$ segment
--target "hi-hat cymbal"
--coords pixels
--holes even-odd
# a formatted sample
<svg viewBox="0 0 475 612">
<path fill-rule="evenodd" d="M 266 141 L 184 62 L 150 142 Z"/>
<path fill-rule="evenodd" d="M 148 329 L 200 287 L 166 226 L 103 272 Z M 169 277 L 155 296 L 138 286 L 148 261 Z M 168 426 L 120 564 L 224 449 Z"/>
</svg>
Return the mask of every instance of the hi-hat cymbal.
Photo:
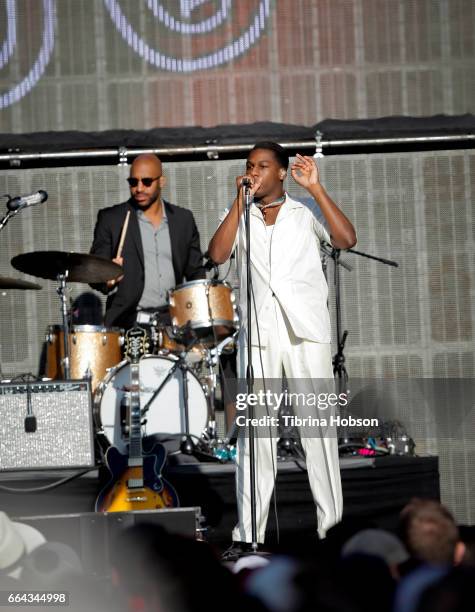
<svg viewBox="0 0 475 612">
<path fill-rule="evenodd" d="M 11 263 L 16 269 L 34 276 L 47 279 L 56 280 L 58 276 L 67 273 L 67 282 L 102 283 L 117 277 L 124 272 L 120 266 L 107 259 L 93 255 L 73 252 L 51 251 L 37 251 L 18 255 L 12 259 Z"/>
<path fill-rule="evenodd" d="M 41 285 L 20 279 L 17 279 L 8 277 L 0 276 L 0 289 L 26 289 L 39 290 L 42 288 Z"/>
</svg>

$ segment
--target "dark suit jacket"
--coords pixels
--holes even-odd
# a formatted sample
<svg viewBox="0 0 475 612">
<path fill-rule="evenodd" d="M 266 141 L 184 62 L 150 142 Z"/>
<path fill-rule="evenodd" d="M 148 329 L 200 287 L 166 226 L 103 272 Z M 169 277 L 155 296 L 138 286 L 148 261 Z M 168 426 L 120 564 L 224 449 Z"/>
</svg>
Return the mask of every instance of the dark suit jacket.
<svg viewBox="0 0 475 612">
<path fill-rule="evenodd" d="M 122 254 L 124 261 L 124 278 L 117 285 L 117 290 L 108 290 L 106 285 L 90 285 L 95 289 L 110 294 L 107 299 L 105 321 L 106 326 L 130 327 L 134 324 L 136 309 L 144 289 L 144 259 L 142 243 L 135 205 L 132 200 L 100 210 L 98 214 L 91 253 L 112 260 L 116 255 L 120 236 L 127 212 L 131 210 L 128 227 Z M 172 260 L 176 284 L 206 277 L 202 262 L 199 235 L 193 215 L 189 210 L 164 202 L 168 221 L 172 253 Z"/>
</svg>

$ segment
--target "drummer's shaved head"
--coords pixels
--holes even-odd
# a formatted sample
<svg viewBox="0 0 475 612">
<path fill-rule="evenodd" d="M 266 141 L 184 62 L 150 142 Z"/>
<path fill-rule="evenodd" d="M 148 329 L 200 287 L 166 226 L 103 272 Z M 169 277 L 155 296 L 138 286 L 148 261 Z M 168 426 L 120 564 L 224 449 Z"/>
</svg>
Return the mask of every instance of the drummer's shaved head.
<svg viewBox="0 0 475 612">
<path fill-rule="evenodd" d="M 155 154 L 147 153 L 146 154 L 142 154 L 135 158 L 135 159 L 131 166 L 130 175 L 134 177 L 134 173 L 138 172 L 138 169 L 146 168 L 150 170 L 154 170 L 153 177 L 158 176 L 162 174 L 162 162 Z M 142 176 L 146 176 L 143 173 Z"/>
<path fill-rule="evenodd" d="M 165 184 L 165 179 L 162 173 L 162 164 L 160 160 L 156 155 L 147 153 L 138 156 L 131 165 L 129 179 L 130 191 L 132 198 L 142 211 L 150 210 L 152 206 L 159 207 L 161 199 L 161 190 Z M 132 179 L 132 186 L 130 184 Z"/>
</svg>

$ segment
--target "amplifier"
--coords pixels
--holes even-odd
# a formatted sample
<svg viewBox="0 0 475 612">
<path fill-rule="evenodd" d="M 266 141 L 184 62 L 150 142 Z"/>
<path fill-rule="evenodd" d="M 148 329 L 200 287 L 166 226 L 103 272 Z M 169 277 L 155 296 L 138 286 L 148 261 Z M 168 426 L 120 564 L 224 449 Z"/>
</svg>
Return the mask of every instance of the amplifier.
<svg viewBox="0 0 475 612">
<path fill-rule="evenodd" d="M 192 539 L 201 539 L 203 530 L 201 511 L 201 507 L 184 507 L 153 510 L 105 513 L 78 513 L 66 515 L 53 515 L 29 517 L 13 517 L 15 521 L 28 524 L 36 528 L 46 537 L 47 541 L 55 541 L 62 542 L 72 547 L 80 556 L 85 572 L 97 578 L 105 578 L 110 577 L 110 567 L 114 552 L 113 543 L 121 537 L 121 532 L 125 529 L 141 523 L 163 527 L 168 532 L 182 535 Z"/>
<path fill-rule="evenodd" d="M 22 383 L 5 382 L 0 384 L 0 471 L 47 469 L 65 469 L 94 467 L 94 448 L 91 392 L 90 381 L 80 381 L 65 381 Z"/>
</svg>

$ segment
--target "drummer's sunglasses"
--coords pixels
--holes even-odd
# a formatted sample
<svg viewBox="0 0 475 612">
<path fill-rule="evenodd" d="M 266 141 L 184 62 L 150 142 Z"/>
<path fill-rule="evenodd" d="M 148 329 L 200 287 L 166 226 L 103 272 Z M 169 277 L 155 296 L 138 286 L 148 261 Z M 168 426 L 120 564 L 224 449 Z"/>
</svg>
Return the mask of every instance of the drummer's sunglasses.
<svg viewBox="0 0 475 612">
<path fill-rule="evenodd" d="M 128 176 L 127 181 L 131 187 L 136 187 L 140 181 L 146 187 L 150 187 L 154 181 L 158 180 L 162 176 L 160 175 L 152 179 L 151 177 L 143 178 L 129 177 Z"/>
</svg>

